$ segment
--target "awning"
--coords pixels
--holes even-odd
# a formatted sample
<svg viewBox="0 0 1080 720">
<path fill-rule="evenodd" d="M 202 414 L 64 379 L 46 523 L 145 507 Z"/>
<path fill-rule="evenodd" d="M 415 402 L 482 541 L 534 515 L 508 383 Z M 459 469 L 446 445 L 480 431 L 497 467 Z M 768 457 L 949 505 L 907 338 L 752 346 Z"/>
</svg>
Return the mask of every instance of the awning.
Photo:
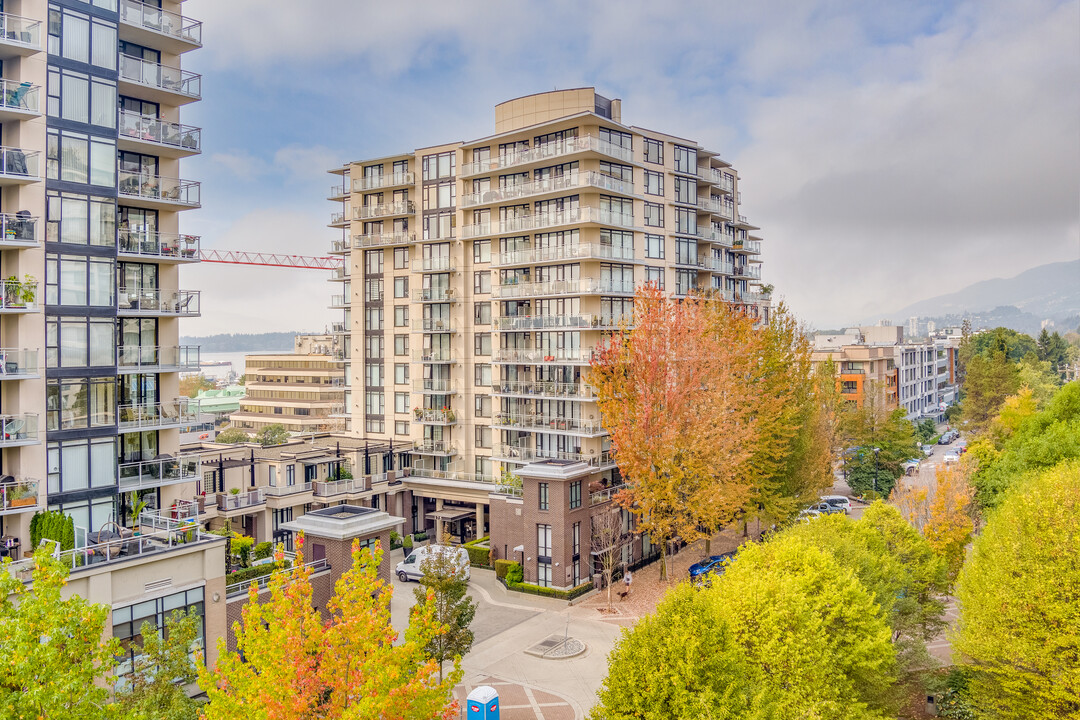
<svg viewBox="0 0 1080 720">
<path fill-rule="evenodd" d="M 445 508 L 428 514 L 435 519 L 448 522 L 460 519 L 475 517 L 475 510 L 456 508 Z"/>
<path fill-rule="evenodd" d="M 343 460 L 345 458 L 340 458 L 336 456 L 328 455 L 324 455 L 311 458 L 298 459 L 303 465 L 314 465 L 327 462 L 335 462 Z"/>
</svg>

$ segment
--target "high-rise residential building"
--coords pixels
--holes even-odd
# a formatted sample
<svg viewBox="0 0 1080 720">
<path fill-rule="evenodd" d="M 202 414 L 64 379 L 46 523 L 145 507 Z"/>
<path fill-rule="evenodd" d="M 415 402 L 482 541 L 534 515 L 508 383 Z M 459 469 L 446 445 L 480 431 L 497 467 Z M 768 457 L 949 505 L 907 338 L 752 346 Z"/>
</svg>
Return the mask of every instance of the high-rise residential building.
<svg viewBox="0 0 1080 720">
<path fill-rule="evenodd" d="M 346 410 L 352 431 L 376 442 L 411 445 L 410 472 L 398 492 L 409 492 L 387 507 L 420 526 L 434 518 L 460 535 L 483 534 L 490 525 L 490 491 L 506 473 L 538 460 L 572 461 L 576 499 L 568 497 L 569 509 L 582 507 L 582 483 L 599 490 L 619 483 L 598 408 L 585 378 L 594 348 L 631 316 L 634 290 L 649 281 L 676 297 L 707 288 L 767 321 L 769 296 L 761 291 L 761 241 L 741 211 L 738 173 L 719 154 L 683 137 L 623 124 L 621 103 L 585 88 L 532 95 L 504 102 L 495 108 L 495 134 L 467 142 L 453 142 L 335 167 L 330 199 L 339 205 L 330 223 L 342 233 L 330 250 L 345 260 L 330 307 L 340 310 L 341 360 L 346 371 Z M 545 579 L 541 568 L 531 567 L 525 577 Z M 526 482 L 526 505 L 529 491 L 548 482 Z M 525 532 L 535 546 L 539 531 Z M 550 506 L 559 505 L 553 488 Z"/>
<path fill-rule="evenodd" d="M 179 428 L 195 421 L 195 407 L 179 395 L 179 372 L 199 369 L 199 348 L 179 346 L 179 319 L 199 315 L 199 293 L 181 289 L 180 267 L 199 260 L 199 238 L 181 233 L 181 214 L 200 206 L 200 183 L 182 178 L 182 159 L 201 152 L 200 128 L 181 124 L 181 108 L 201 98 L 200 76 L 181 68 L 182 54 L 201 47 L 201 23 L 181 15 L 177 0 L 3 0 L 0 40 L 0 116 L 4 145 L 0 159 L 0 256 L 3 280 L 0 331 L 3 357 L 0 392 L 3 503 L 0 514 L 1 533 L 26 550 L 32 512 L 45 508 L 61 510 L 91 534 L 115 522 L 131 527 L 136 502 L 164 508 L 184 490 L 189 496 L 199 475 L 198 459 L 179 454 Z M 32 494 L 34 506 L 12 508 L 7 497 Z"/>
</svg>

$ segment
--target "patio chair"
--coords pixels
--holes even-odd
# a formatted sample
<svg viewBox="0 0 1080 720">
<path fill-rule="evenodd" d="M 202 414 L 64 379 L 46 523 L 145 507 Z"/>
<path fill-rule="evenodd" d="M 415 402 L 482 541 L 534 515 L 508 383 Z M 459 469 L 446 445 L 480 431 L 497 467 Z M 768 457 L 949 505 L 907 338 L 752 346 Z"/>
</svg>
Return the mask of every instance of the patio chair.
<svg viewBox="0 0 1080 720">
<path fill-rule="evenodd" d="M 3 425 L 4 439 L 9 440 L 19 439 L 25 426 L 25 421 L 21 419 L 13 419 Z"/>
</svg>

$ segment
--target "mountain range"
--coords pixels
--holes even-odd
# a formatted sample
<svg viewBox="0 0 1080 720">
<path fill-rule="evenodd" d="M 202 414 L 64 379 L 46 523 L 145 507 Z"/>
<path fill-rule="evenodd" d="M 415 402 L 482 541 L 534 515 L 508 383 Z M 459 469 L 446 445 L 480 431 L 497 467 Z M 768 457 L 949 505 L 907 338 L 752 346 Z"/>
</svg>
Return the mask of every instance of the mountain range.
<svg viewBox="0 0 1080 720">
<path fill-rule="evenodd" d="M 958 291 L 923 300 L 896 311 L 867 320 L 868 325 L 884 316 L 898 324 L 906 322 L 912 316 L 919 316 L 921 324 L 932 319 L 939 326 L 957 324 L 965 318 L 971 319 L 974 328 L 1004 326 L 1021 332 L 1038 333 L 1044 320 L 1052 321 L 1055 328 L 1063 331 L 1075 329 L 1080 322 L 1080 260 L 1041 265 L 1023 272 L 1011 278 L 998 278 L 977 282 Z"/>
</svg>

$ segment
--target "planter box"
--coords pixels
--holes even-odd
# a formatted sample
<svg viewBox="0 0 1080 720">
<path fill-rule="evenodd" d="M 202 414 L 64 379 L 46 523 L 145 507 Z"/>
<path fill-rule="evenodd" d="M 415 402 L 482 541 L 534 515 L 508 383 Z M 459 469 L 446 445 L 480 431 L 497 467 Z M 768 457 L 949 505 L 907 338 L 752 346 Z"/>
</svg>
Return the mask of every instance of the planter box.
<svg viewBox="0 0 1080 720">
<path fill-rule="evenodd" d="M 37 497 L 29 497 L 27 498 L 14 499 L 10 501 L 10 507 L 27 507 L 36 505 L 37 501 Z"/>
</svg>

